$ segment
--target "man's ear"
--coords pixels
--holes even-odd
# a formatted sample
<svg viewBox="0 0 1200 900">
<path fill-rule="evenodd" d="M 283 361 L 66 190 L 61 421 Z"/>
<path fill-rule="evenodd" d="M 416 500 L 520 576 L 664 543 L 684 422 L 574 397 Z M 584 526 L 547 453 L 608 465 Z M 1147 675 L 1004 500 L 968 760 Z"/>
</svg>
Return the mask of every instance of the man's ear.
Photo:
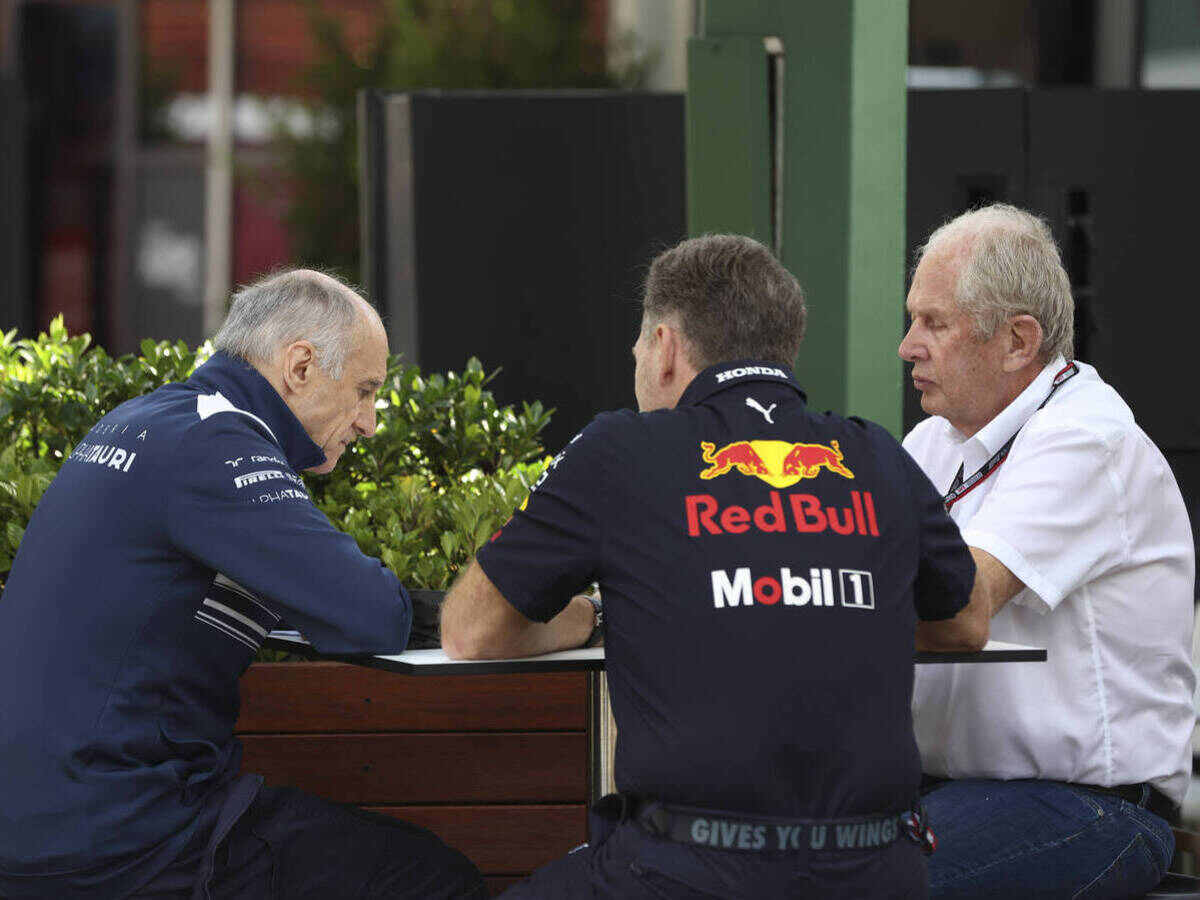
<svg viewBox="0 0 1200 900">
<path fill-rule="evenodd" d="M 1017 372 L 1036 362 L 1042 349 L 1043 339 L 1043 331 L 1041 325 L 1033 316 L 1022 314 L 1014 317 L 1007 323 L 1008 333 L 1008 345 L 1003 364 L 1004 372 Z"/>
<path fill-rule="evenodd" d="M 655 327 L 654 331 L 657 367 L 657 377 L 660 384 L 669 384 L 675 376 L 678 367 L 679 337 L 676 329 L 668 323 L 660 322 Z"/>
<path fill-rule="evenodd" d="M 292 393 L 299 394 L 305 392 L 313 383 L 317 368 L 317 356 L 315 348 L 311 342 L 301 339 L 290 344 L 283 350 L 281 378 L 285 387 Z"/>
</svg>

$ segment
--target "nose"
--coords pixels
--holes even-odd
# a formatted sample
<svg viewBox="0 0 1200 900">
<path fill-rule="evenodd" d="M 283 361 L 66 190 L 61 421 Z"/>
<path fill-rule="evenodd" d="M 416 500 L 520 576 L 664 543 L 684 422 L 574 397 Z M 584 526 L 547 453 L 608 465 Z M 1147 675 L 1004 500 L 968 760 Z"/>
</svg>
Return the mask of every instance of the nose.
<svg viewBox="0 0 1200 900">
<path fill-rule="evenodd" d="M 914 362 L 921 358 L 923 351 L 918 341 L 914 335 L 916 328 L 915 322 L 905 334 L 898 347 L 898 355 L 907 362 Z"/>
<path fill-rule="evenodd" d="M 368 438 L 373 437 L 377 429 L 377 420 L 374 397 L 372 396 L 365 401 L 365 408 L 361 409 L 354 422 L 354 429 L 361 435 Z"/>
</svg>

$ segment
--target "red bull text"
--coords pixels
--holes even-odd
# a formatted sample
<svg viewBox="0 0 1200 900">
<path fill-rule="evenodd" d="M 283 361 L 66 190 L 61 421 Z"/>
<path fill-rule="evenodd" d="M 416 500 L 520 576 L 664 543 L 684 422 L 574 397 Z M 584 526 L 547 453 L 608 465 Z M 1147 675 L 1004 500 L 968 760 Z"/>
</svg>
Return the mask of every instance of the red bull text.
<svg viewBox="0 0 1200 900">
<path fill-rule="evenodd" d="M 855 534 L 877 538 L 879 533 L 874 502 L 870 492 L 850 491 L 851 507 L 822 507 L 819 497 L 805 493 L 788 494 L 786 513 L 781 493 L 771 490 L 768 502 L 751 510 L 739 505 L 721 506 L 716 498 L 709 494 L 685 495 L 685 516 L 688 536 L 699 537 L 703 533 L 712 535 L 745 533 L 753 528 L 759 531 L 780 533 L 792 530 L 802 533 L 817 533 L 829 530 L 841 535 Z"/>
</svg>

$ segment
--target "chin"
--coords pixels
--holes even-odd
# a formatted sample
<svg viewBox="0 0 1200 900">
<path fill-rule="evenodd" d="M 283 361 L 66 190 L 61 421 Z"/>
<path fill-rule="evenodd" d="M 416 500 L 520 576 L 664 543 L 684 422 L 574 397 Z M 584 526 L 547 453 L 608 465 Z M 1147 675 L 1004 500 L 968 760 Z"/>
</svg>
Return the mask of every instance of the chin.
<svg viewBox="0 0 1200 900">
<path fill-rule="evenodd" d="M 340 457 L 340 456 L 331 458 L 327 457 L 326 461 L 320 465 L 305 470 L 308 474 L 319 475 L 325 475 L 331 473 L 335 468 Z"/>
<path fill-rule="evenodd" d="M 927 394 L 922 394 L 920 401 L 921 408 L 927 415 L 934 416 L 942 415 L 940 409 L 936 403 L 929 398 Z"/>
</svg>

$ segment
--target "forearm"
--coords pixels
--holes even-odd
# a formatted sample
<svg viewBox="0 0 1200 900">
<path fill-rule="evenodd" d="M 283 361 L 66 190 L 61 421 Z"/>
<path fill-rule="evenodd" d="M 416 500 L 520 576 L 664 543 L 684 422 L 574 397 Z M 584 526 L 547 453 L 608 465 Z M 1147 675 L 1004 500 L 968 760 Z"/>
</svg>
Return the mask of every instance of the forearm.
<svg viewBox="0 0 1200 900">
<path fill-rule="evenodd" d="M 990 620 L 1014 596 L 1024 588 L 1024 584 L 1012 574 L 1008 568 L 987 552 L 974 547 L 969 547 L 976 566 L 976 576 L 968 604 L 954 618 L 938 621 L 923 621 L 918 623 L 916 634 L 916 649 L 934 651 L 977 650 L 986 645 L 990 631 Z"/>
<path fill-rule="evenodd" d="M 916 630 L 915 645 L 917 651 L 973 651 L 982 649 L 987 643 L 989 632 L 989 617 L 984 614 L 981 606 L 969 604 L 952 619 L 918 622 Z"/>
<path fill-rule="evenodd" d="M 967 605 L 954 616 L 948 619 L 918 622 L 916 633 L 916 650 L 921 651 L 976 651 L 986 645 L 990 630 L 990 619 L 994 612 L 992 598 L 993 592 L 987 572 L 980 568 L 978 558 L 972 547 L 972 554 L 976 563 L 976 575 Z"/>
<path fill-rule="evenodd" d="M 476 562 L 472 563 L 451 589 L 442 607 L 441 628 L 443 649 L 453 658 L 483 659 L 522 657 L 580 646 L 589 638 L 596 616 L 590 601 L 580 595 L 572 598 L 560 613 L 545 623 L 532 621 L 521 614 L 502 596 Z"/>
<path fill-rule="evenodd" d="M 595 616 L 591 603 L 583 596 L 575 596 L 559 614 L 546 623 L 534 622 L 523 623 L 519 628 L 495 629 L 468 648 L 470 652 L 462 658 L 492 659 L 530 656 L 582 646 L 591 634 Z"/>
</svg>

